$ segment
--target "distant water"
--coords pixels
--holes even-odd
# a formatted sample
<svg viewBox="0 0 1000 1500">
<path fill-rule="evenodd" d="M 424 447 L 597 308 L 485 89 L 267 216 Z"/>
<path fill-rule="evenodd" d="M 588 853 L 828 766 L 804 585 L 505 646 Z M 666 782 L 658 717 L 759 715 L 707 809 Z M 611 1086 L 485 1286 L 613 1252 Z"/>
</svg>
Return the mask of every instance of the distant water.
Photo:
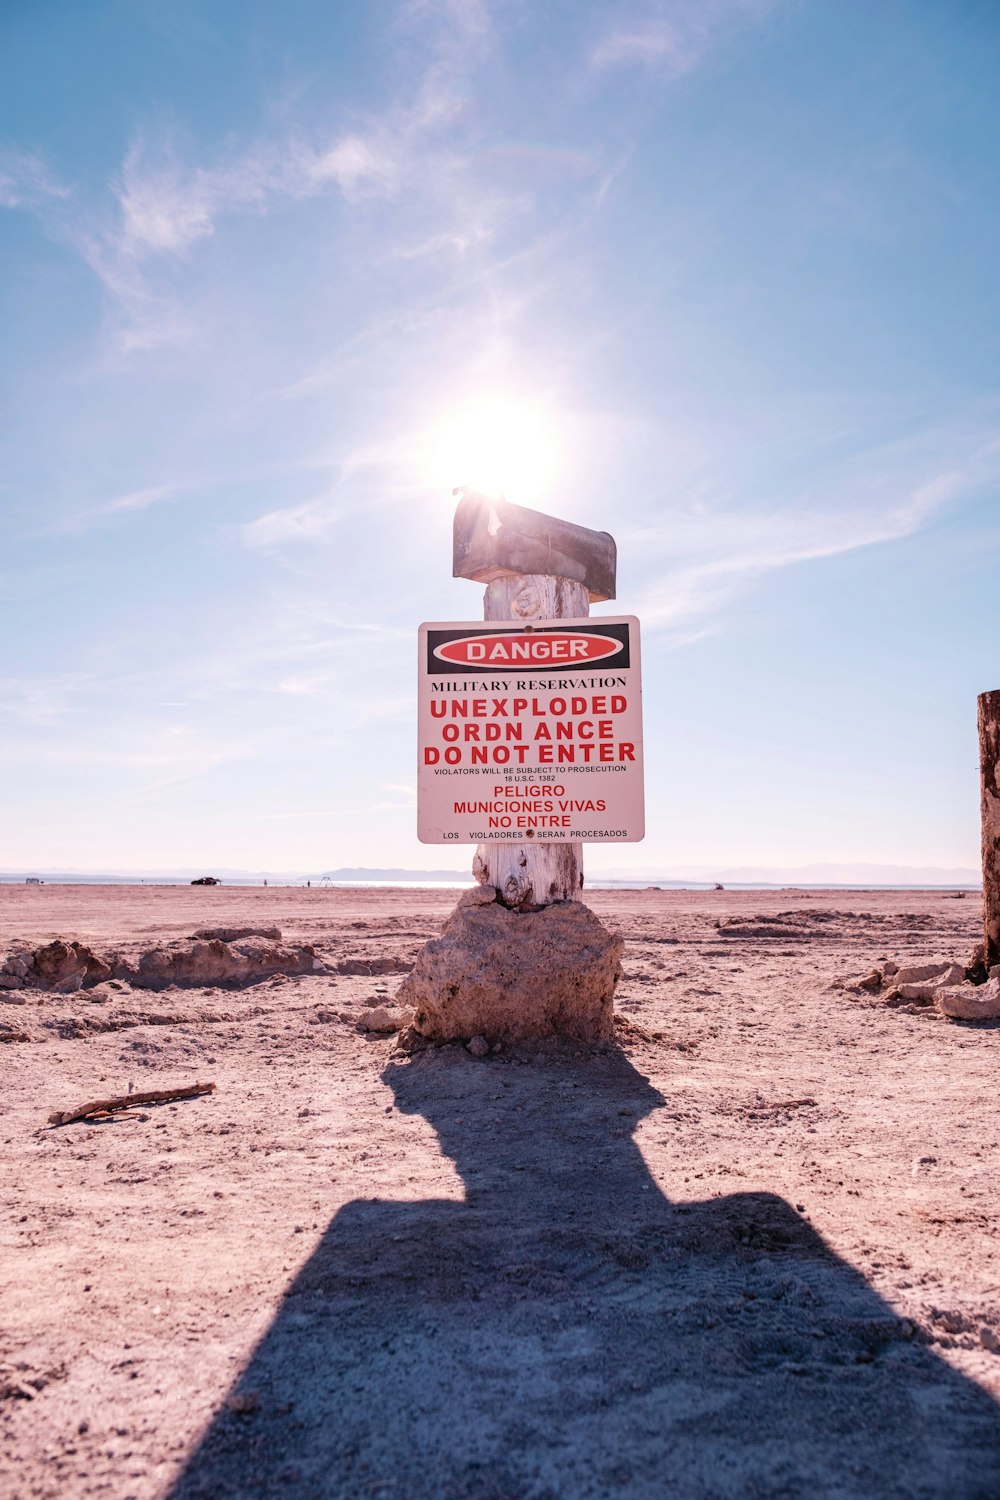
<svg viewBox="0 0 1000 1500">
<path fill-rule="evenodd" d="M 934 891 L 958 891 L 979 892 L 980 885 L 955 883 L 949 884 L 806 883 L 784 884 L 777 882 L 733 882 L 725 883 L 726 890 L 755 890 Z M 315 890 L 332 889 L 464 889 L 474 884 L 471 877 L 449 880 L 313 880 L 310 887 Z M 59 874 L 42 876 L 42 884 L 50 885 L 188 886 L 191 880 L 177 877 L 154 877 L 146 878 L 76 874 Z M 601 879 L 597 877 L 585 881 L 585 890 L 682 890 L 699 891 L 714 890 L 715 882 L 707 881 Z M 223 887 L 264 887 L 263 879 L 234 877 L 221 880 Z M 306 879 L 286 881 L 268 878 L 268 889 L 306 888 Z M 21 875 L 0 874 L 0 885 L 25 885 L 26 877 Z"/>
<path fill-rule="evenodd" d="M 908 884 L 858 884 L 814 883 L 788 884 L 760 882 L 728 882 L 722 888 L 732 890 L 874 890 L 979 891 L 980 886 Z M 670 891 L 681 890 L 715 890 L 716 883 L 710 881 L 642 880 L 605 879 L 597 877 L 585 880 L 585 889 L 656 890 Z M 321 888 L 370 888 L 463 889 L 473 884 L 472 879 L 449 881 L 333 881 L 320 883 Z"/>
</svg>

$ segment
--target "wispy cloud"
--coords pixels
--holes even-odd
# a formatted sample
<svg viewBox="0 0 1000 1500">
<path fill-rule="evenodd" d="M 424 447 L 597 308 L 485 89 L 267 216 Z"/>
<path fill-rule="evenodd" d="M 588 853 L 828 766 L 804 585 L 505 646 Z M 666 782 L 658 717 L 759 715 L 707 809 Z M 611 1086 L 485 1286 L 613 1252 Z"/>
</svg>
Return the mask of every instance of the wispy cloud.
<svg viewBox="0 0 1000 1500">
<path fill-rule="evenodd" d="M 333 182 L 347 200 L 354 200 L 366 193 L 389 194 L 396 187 L 400 169 L 399 153 L 390 135 L 379 132 L 367 138 L 358 134 L 346 134 L 336 139 L 326 148 L 299 147 L 291 156 L 291 169 L 286 176 L 287 190 L 293 196 L 300 196 L 309 190 L 316 191 Z"/>
<path fill-rule="evenodd" d="M 296 505 L 274 509 L 237 528 L 237 534 L 246 547 L 267 549 L 291 543 L 308 543 L 323 537 L 349 517 L 349 510 L 335 494 L 325 494 Z"/>
<path fill-rule="evenodd" d="M 468 172 L 447 132 L 467 112 L 472 70 L 489 55 L 496 41 L 492 7 L 486 0 L 400 0 L 386 34 L 408 58 L 405 81 L 379 105 L 344 109 L 340 121 L 309 119 L 305 108 L 283 124 L 212 150 L 194 146 L 181 129 L 144 127 L 136 133 L 103 201 L 81 199 L 57 213 L 46 212 L 43 200 L 65 194 L 37 156 L 0 156 L 0 204 L 43 211 L 49 230 L 72 244 L 105 288 L 114 345 L 130 354 L 197 338 L 200 321 L 180 292 L 170 267 L 187 261 L 228 222 L 241 216 L 270 214 L 289 203 L 332 194 L 351 206 L 403 195 L 414 209 L 438 199 L 448 218 L 463 222 L 420 237 L 401 232 L 395 242 L 378 246 L 379 257 L 433 255 L 445 246 L 459 256 L 490 238 L 489 216 L 497 210 L 488 192 L 469 192 Z"/>
<path fill-rule="evenodd" d="M 413 500 L 413 485 L 407 487 L 406 476 L 417 440 L 408 432 L 391 439 L 372 443 L 350 450 L 337 467 L 337 480 L 330 489 L 304 502 L 271 510 L 235 529 L 239 539 L 249 548 L 270 548 L 316 540 L 342 524 L 356 519 L 361 505 L 368 512 L 400 500 Z M 363 500 L 358 497 L 358 480 L 363 484 Z M 380 475 L 377 484 L 370 481 L 373 474 Z"/>
<path fill-rule="evenodd" d="M 148 253 L 176 253 L 186 251 L 195 241 L 213 233 L 213 221 L 225 194 L 230 203 L 252 201 L 259 196 L 259 187 L 247 173 L 233 174 L 227 182 L 213 174 L 199 170 L 187 177 L 172 160 L 162 161 L 150 167 L 144 144 L 137 143 L 129 150 L 116 191 L 121 217 L 119 248 L 123 255 L 135 257 Z"/>
<path fill-rule="evenodd" d="M 774 7 L 774 0 L 673 0 L 654 0 L 654 2 L 619 11 L 614 23 L 594 45 L 590 54 L 590 67 L 594 72 L 633 67 L 652 69 L 672 75 L 680 75 L 697 67 L 708 53 L 743 26 L 760 21 Z"/>
<path fill-rule="evenodd" d="M 816 477 L 824 497 L 778 507 L 748 505 L 738 510 L 708 505 L 674 514 L 660 526 L 645 526 L 618 539 L 640 544 L 651 560 L 659 554 L 664 566 L 656 581 L 640 593 L 636 608 L 648 628 L 675 630 L 724 609 L 736 595 L 769 573 L 911 537 L 949 508 L 980 494 L 985 483 L 1000 480 L 1000 463 L 990 461 L 990 445 L 980 444 L 970 453 L 967 465 L 908 480 L 905 470 L 914 468 L 914 458 L 903 453 L 870 455 L 866 465 L 855 466 L 851 475 Z"/>
<path fill-rule="evenodd" d="M 53 727 L 70 716 L 86 696 L 93 691 L 95 678 L 90 673 L 66 673 L 56 675 L 32 677 L 0 677 L 0 718 L 9 725 L 14 724 L 44 728 Z"/>
<path fill-rule="evenodd" d="M 377 801 L 369 805 L 371 812 L 392 811 L 403 811 L 411 813 L 415 810 L 417 799 L 416 788 L 414 784 L 382 783 L 380 790 L 391 795 L 385 800 Z"/>
<path fill-rule="evenodd" d="M 668 61 L 679 71 L 685 56 L 677 31 L 662 21 L 616 30 L 605 37 L 596 45 L 591 55 L 591 65 L 598 70 L 636 64 L 651 66 Z"/>
<path fill-rule="evenodd" d="M 397 154 L 389 131 L 375 125 L 370 136 L 357 132 L 342 133 L 324 142 L 310 141 L 295 133 L 276 140 L 257 140 L 239 152 L 229 151 L 211 165 L 184 165 L 179 159 L 176 145 L 167 137 L 154 142 L 142 137 L 131 145 L 115 188 L 119 212 L 117 235 L 111 241 L 120 254 L 133 260 L 155 255 L 177 255 L 214 233 L 218 220 L 235 213 L 264 212 L 277 201 L 313 196 L 334 185 L 349 200 L 368 192 L 391 192 L 397 170 Z"/>
<path fill-rule="evenodd" d="M 12 150 L 0 150 L 0 208 L 33 208 L 50 200 L 68 198 L 70 190 L 58 181 L 42 157 L 34 153 Z"/>
<path fill-rule="evenodd" d="M 46 534 L 71 534 L 86 531 L 116 517 L 146 510 L 159 504 L 179 499 L 193 487 L 172 483 L 165 483 L 145 487 L 126 492 L 76 512 L 71 512 L 48 524 L 45 528 Z"/>
<path fill-rule="evenodd" d="M 238 148 L 228 147 L 207 160 L 188 160 L 173 132 L 144 130 L 132 141 L 103 201 L 75 194 L 58 180 L 40 155 L 9 150 L 0 152 L 0 207 L 33 212 L 53 238 L 72 245 L 103 286 L 112 316 L 115 344 L 128 354 L 189 341 L 199 326 L 162 272 L 172 261 L 184 260 L 224 222 L 238 215 L 267 214 L 280 204 L 336 192 L 348 203 L 394 192 L 406 143 L 399 131 L 405 120 L 373 118 L 366 127 L 317 132 L 295 129 L 250 140 Z"/>
<path fill-rule="evenodd" d="M 176 497 L 178 489 L 175 485 L 163 484 L 132 491 L 117 497 L 96 508 L 96 514 L 113 514 L 125 511 L 132 511 L 146 509 L 155 504 Z"/>
<path fill-rule="evenodd" d="M 389 235 L 383 222 L 371 242 L 373 259 L 396 263 L 453 264 L 460 276 L 496 276 L 504 231 L 524 223 L 542 182 L 607 181 L 609 164 L 590 152 L 550 145 L 503 142 L 480 145 L 465 127 L 474 111 L 476 71 L 489 64 L 501 46 L 494 8 L 487 0 L 401 0 L 387 33 L 408 61 L 404 81 L 377 106 L 344 110 L 339 121 L 307 119 L 304 107 L 291 121 L 215 148 L 195 147 L 181 129 L 142 127 L 133 139 L 103 201 L 78 199 L 52 212 L 52 195 L 62 192 L 38 158 L 23 157 L 0 169 L 0 201 L 41 211 L 51 232 L 72 244 L 104 287 L 112 347 L 130 355 L 208 338 L 202 311 L 186 291 L 199 251 L 229 223 L 241 217 L 268 215 L 293 202 L 333 195 L 350 208 L 399 200 Z"/>
</svg>

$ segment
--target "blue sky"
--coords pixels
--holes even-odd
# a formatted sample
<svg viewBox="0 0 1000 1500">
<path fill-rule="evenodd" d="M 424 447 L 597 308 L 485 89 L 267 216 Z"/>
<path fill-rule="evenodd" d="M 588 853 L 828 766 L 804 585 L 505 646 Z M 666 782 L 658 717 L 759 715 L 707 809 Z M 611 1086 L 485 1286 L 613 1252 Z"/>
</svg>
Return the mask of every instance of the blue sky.
<svg viewBox="0 0 1000 1500">
<path fill-rule="evenodd" d="M 451 484 L 486 482 L 459 437 L 497 421 L 508 495 L 616 534 L 620 598 L 595 612 L 636 612 L 644 623 L 647 841 L 587 852 L 589 870 L 873 863 L 974 868 L 979 858 L 975 694 L 999 685 L 1000 332 L 997 293 L 1000 11 L 976 0 L 366 0 L 172 0 L 9 0 L 0 13 L 0 769 L 5 790 L 0 867 L 323 869 L 346 865 L 450 865 L 415 840 L 415 637 L 419 621 L 479 618 L 482 591 L 450 576 Z"/>
</svg>

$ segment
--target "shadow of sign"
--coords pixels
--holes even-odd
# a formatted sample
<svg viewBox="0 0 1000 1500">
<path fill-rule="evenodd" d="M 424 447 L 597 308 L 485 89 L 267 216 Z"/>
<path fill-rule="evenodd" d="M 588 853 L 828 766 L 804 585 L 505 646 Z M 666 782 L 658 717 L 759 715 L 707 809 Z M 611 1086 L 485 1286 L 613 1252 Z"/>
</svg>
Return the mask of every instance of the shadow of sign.
<svg viewBox="0 0 1000 1500">
<path fill-rule="evenodd" d="M 747 1192 L 703 1202 L 672 1203 L 662 1195 L 631 1135 L 637 1123 L 664 1100 L 620 1053 L 553 1067 L 484 1065 L 450 1049 L 388 1066 L 383 1076 L 400 1110 L 427 1118 L 464 1179 L 466 1200 L 357 1201 L 339 1212 L 294 1283 L 234 1392 L 245 1413 L 226 1410 L 210 1428 L 172 1491 L 172 1500 L 233 1496 L 384 1497 L 388 1500 L 595 1500 L 599 1497 L 907 1497 L 994 1500 L 1000 1495 L 1000 1410 L 986 1394 L 913 1339 L 889 1306 L 779 1196 Z"/>
</svg>

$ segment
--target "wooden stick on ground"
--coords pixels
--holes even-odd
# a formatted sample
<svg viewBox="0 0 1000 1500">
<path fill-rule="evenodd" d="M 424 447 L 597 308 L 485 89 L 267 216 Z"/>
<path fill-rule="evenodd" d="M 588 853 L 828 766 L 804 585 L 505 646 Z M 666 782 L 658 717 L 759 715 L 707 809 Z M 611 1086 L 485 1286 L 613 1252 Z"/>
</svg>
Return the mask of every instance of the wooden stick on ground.
<svg viewBox="0 0 1000 1500">
<path fill-rule="evenodd" d="M 215 1091 L 215 1082 L 200 1082 L 191 1085 L 165 1089 L 142 1091 L 87 1103 L 74 1110 L 55 1111 L 49 1115 L 49 1125 L 58 1126 L 102 1114 L 106 1115 L 138 1105 L 159 1103 L 192 1098 Z"/>
</svg>

